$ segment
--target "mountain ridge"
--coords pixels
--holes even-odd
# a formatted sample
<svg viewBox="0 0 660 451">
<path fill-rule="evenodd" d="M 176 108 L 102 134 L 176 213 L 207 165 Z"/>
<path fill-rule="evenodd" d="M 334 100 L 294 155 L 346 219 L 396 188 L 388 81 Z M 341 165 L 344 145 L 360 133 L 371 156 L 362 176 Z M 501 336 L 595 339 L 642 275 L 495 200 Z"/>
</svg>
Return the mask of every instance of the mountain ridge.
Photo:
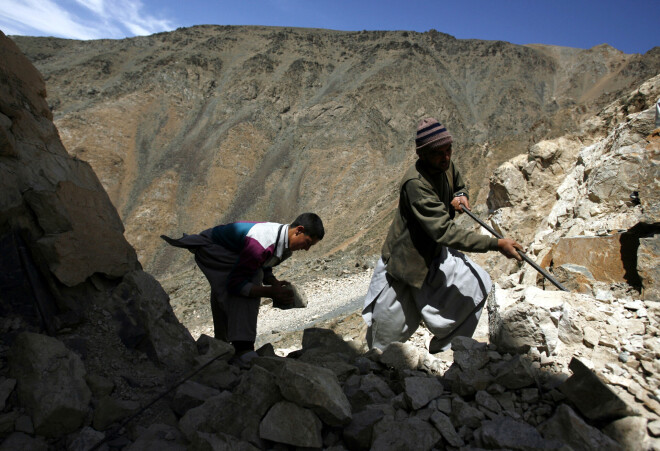
<svg viewBox="0 0 660 451">
<path fill-rule="evenodd" d="M 159 274 L 182 263 L 158 239 L 159 234 L 193 233 L 222 222 L 265 219 L 286 222 L 302 211 L 316 211 L 324 218 L 329 232 L 323 246 L 311 252 L 315 257 L 345 247 L 345 243 L 359 241 L 356 253 L 377 252 L 386 231 L 372 230 L 372 220 L 395 208 L 397 179 L 414 157 L 411 144 L 416 121 L 423 116 L 437 116 L 455 136 L 455 158 L 472 190 L 473 205 L 485 202 L 485 180 L 499 164 L 526 150 L 530 143 L 577 129 L 578 120 L 659 68 L 660 50 L 655 49 L 644 55 L 629 55 L 601 46 L 586 50 L 514 45 L 501 41 L 460 40 L 440 32 L 374 31 L 348 32 L 268 27 L 198 26 L 145 37 L 85 42 L 44 38 L 13 38 L 44 75 L 49 91 L 49 102 L 64 144 L 71 153 L 91 163 L 126 225 L 126 234 L 146 269 Z"/>
</svg>

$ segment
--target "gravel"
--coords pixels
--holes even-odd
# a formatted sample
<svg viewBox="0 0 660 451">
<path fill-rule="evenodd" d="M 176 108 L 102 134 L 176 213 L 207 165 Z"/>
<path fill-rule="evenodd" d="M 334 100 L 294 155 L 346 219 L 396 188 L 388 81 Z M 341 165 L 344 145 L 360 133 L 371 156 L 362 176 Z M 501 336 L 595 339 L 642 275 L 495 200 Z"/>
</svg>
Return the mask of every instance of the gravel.
<svg viewBox="0 0 660 451">
<path fill-rule="evenodd" d="M 311 280 L 296 283 L 296 287 L 307 298 L 308 304 L 306 308 L 279 309 L 273 307 L 270 300 L 264 299 L 261 306 L 258 320 L 257 343 L 263 342 L 265 337 L 278 333 L 302 330 L 322 321 L 361 310 L 363 301 L 371 279 L 372 268 L 361 272 L 346 274 L 340 277 L 318 277 Z M 189 330 L 195 340 L 202 334 L 213 336 L 213 325 L 208 298 L 208 283 L 198 276 L 192 278 L 190 285 L 177 289 L 178 293 L 167 290 L 172 298 L 175 314 Z"/>
<path fill-rule="evenodd" d="M 328 278 L 311 281 L 296 286 L 306 296 L 308 303 L 307 308 L 283 309 L 273 308 L 270 303 L 261 306 L 258 323 L 258 335 L 277 333 L 288 331 L 301 330 L 322 321 L 360 310 L 370 282 L 372 270 L 356 274 L 351 274 L 341 278 Z"/>
</svg>

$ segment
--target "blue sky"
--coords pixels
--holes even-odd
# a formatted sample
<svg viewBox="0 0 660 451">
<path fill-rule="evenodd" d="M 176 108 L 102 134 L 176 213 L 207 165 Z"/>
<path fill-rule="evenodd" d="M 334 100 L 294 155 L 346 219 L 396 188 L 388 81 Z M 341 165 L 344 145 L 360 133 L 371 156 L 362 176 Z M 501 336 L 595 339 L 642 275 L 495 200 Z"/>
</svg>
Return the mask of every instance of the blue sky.
<svg viewBox="0 0 660 451">
<path fill-rule="evenodd" d="M 148 34 L 201 24 L 238 25 L 262 25 L 322 28 L 341 30 L 412 30 L 421 32 L 433 29 L 464 39 L 502 40 L 518 44 L 539 43 L 584 48 L 606 43 L 627 53 L 643 53 L 660 43 L 660 0 L 464 0 L 415 2 L 399 0 L 96 0 L 0 0 L 0 30 L 9 35 L 51 36 L 78 39 L 121 38 Z"/>
</svg>

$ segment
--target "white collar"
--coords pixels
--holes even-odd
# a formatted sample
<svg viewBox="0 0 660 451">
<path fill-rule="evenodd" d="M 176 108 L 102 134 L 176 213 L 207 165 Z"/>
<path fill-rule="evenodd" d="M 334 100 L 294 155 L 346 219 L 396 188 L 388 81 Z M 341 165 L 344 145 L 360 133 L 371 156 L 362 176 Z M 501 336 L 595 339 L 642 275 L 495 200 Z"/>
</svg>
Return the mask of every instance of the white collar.
<svg viewBox="0 0 660 451">
<path fill-rule="evenodd" d="M 275 250 L 275 255 L 281 259 L 283 255 L 285 250 L 289 249 L 289 242 L 288 235 L 289 225 L 285 223 L 280 230 L 279 235 L 279 241 Z"/>
</svg>

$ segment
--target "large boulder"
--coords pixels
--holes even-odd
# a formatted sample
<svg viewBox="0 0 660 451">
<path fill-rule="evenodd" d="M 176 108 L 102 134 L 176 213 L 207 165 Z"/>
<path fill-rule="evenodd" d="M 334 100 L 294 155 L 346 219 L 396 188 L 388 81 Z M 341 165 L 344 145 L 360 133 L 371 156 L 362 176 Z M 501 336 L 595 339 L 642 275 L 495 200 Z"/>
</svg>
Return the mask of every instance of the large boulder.
<svg viewBox="0 0 660 451">
<path fill-rule="evenodd" d="M 513 161 L 502 164 L 495 172 L 490 181 L 490 189 L 488 199 L 488 209 L 495 210 L 502 207 L 509 207 L 521 201 L 526 195 L 526 182 L 523 174 L 515 163 L 519 161 Z"/>
<path fill-rule="evenodd" d="M 488 304 L 490 341 L 497 345 L 499 349 L 514 352 L 526 352 L 533 346 L 537 348 L 546 350 L 548 354 L 552 353 L 558 345 L 559 334 L 556 320 L 560 317 L 564 304 L 571 295 L 561 292 L 550 292 L 541 290 L 535 287 L 528 287 L 521 299 L 510 304 L 502 297 L 501 293 L 491 297 Z"/>
<path fill-rule="evenodd" d="M 627 234 L 612 234 L 614 235 L 584 237 L 586 236 L 561 238 L 552 249 L 552 263 L 556 268 L 566 264 L 578 265 L 587 269 L 596 280 L 610 283 L 615 282 L 626 282 L 628 268 L 634 268 L 635 254 L 633 246 L 627 238 Z"/>
<path fill-rule="evenodd" d="M 322 438 L 321 434 L 322 424 L 318 417 L 310 410 L 301 407 L 293 403 L 286 401 L 281 401 L 273 406 L 265 416 L 261 422 L 259 429 L 261 438 L 298 447 L 320 448 L 322 445 Z"/>
<path fill-rule="evenodd" d="M 35 431 L 39 435 L 50 437 L 60 437 L 75 431 L 81 426 L 87 412 L 91 397 L 91 392 L 85 381 L 86 371 L 80 358 L 68 349 L 57 339 L 43 335 L 29 332 L 24 332 L 18 335 L 11 348 L 9 360 L 10 375 L 17 380 L 16 390 L 21 403 L 31 415 Z"/>
<path fill-rule="evenodd" d="M 31 235 L 32 249 L 61 283 L 70 286 L 78 285 L 96 272 L 116 277 L 139 267 L 135 251 L 123 236 L 124 228 L 117 212 L 95 174 L 88 164 L 69 155 L 61 142 L 45 98 L 46 92 L 43 80 L 38 72 L 21 53 L 13 42 L 0 32 L 0 71 L 3 75 L 3 82 L 0 88 L 0 142 L 2 146 L 3 177 L 0 177 L 0 213 L 12 223 L 11 227 L 25 229 Z"/>
<path fill-rule="evenodd" d="M 265 357 L 256 359 L 256 363 L 268 369 L 277 376 L 277 384 L 284 398 L 302 407 L 308 408 L 315 412 L 323 422 L 334 426 L 349 424 L 352 414 L 351 406 L 336 377 L 332 371 L 305 363 L 287 359 Z"/>
<path fill-rule="evenodd" d="M 120 338 L 127 347 L 140 349 L 162 364 L 182 367 L 192 364 L 192 359 L 197 353 L 196 345 L 189 331 L 177 320 L 169 303 L 169 298 L 159 283 L 148 273 L 141 271 L 133 271 L 126 274 L 119 285 L 113 290 L 112 295 L 116 308 L 113 316 Z"/>
</svg>

